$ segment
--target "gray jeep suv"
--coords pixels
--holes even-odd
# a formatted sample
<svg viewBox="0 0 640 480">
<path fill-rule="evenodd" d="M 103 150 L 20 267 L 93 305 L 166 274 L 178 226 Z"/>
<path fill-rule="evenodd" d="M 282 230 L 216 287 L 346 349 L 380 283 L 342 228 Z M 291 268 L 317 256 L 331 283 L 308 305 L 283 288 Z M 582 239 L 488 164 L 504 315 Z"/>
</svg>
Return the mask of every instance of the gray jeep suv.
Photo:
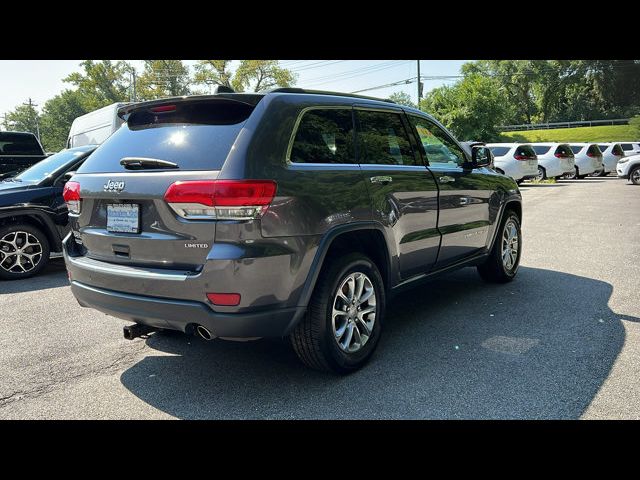
<svg viewBox="0 0 640 480">
<path fill-rule="evenodd" d="M 219 93 L 212 95 L 163 99 L 121 107 L 119 113 L 127 122 L 93 153 L 66 185 L 65 193 L 72 229 L 64 241 L 64 253 L 73 293 L 80 304 L 136 323 L 124 330 L 129 339 L 163 328 L 197 334 L 205 338 L 243 339 L 288 336 L 300 359 L 310 367 L 344 373 L 360 368 L 373 353 L 382 332 L 386 302 L 391 294 L 434 275 L 466 266 L 476 266 L 483 279 L 502 283 L 515 278 L 521 253 L 521 195 L 515 182 L 491 169 L 491 153 L 480 144 L 465 149 L 436 120 L 420 111 L 390 102 L 361 96 L 296 89 L 277 89 L 262 94 Z"/>
</svg>

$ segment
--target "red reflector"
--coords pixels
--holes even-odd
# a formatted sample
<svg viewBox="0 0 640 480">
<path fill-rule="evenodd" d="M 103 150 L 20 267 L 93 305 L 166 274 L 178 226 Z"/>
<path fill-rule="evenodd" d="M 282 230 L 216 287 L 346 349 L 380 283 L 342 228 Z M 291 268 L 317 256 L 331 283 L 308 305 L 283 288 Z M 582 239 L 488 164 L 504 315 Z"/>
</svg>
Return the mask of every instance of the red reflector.
<svg viewBox="0 0 640 480">
<path fill-rule="evenodd" d="M 239 304 L 241 298 L 240 294 L 234 293 L 207 293 L 207 297 L 209 301 L 216 305 L 227 306 L 235 306 Z"/>
<path fill-rule="evenodd" d="M 159 106 L 150 108 L 150 111 L 154 113 L 158 113 L 173 112 L 177 109 L 175 105 L 161 105 L 163 106 Z"/>
<path fill-rule="evenodd" d="M 80 200 L 80 184 L 77 182 L 68 181 L 65 185 L 63 189 L 63 197 L 66 202 L 72 201 L 76 201 Z"/>
<path fill-rule="evenodd" d="M 276 182 L 269 180 L 212 180 L 208 181 L 178 181 L 169 186 L 163 198 L 169 203 L 195 203 L 208 206 L 265 206 L 270 204 L 276 194 Z"/>
</svg>

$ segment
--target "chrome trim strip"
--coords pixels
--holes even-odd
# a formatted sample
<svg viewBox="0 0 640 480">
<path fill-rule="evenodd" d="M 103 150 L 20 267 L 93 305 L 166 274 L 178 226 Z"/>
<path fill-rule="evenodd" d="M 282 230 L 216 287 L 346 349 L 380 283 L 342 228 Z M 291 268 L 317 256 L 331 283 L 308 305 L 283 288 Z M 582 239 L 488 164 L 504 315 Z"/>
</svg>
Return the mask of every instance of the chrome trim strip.
<svg viewBox="0 0 640 480">
<path fill-rule="evenodd" d="M 65 254 L 65 260 L 75 267 L 95 272 L 115 275 L 123 277 L 142 279 L 150 279 L 174 281 L 185 281 L 190 275 L 174 270 L 170 270 L 160 273 L 141 268 L 125 266 L 114 264 L 109 264 L 88 258 L 84 257 L 72 257 Z"/>
</svg>

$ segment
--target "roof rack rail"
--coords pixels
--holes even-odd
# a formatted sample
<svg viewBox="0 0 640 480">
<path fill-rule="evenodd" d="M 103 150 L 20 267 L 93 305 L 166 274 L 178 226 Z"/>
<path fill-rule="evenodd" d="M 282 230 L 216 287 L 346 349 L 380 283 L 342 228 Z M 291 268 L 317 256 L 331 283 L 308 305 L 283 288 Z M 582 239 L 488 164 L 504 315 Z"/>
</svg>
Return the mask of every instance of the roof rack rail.
<svg viewBox="0 0 640 480">
<path fill-rule="evenodd" d="M 329 91 L 315 90 L 306 89 L 294 87 L 278 87 L 280 88 L 271 89 L 264 92 L 265 93 L 291 93 L 306 94 L 329 95 L 356 98 L 379 101 L 396 104 L 393 100 L 361 95 L 354 94 Z"/>
</svg>

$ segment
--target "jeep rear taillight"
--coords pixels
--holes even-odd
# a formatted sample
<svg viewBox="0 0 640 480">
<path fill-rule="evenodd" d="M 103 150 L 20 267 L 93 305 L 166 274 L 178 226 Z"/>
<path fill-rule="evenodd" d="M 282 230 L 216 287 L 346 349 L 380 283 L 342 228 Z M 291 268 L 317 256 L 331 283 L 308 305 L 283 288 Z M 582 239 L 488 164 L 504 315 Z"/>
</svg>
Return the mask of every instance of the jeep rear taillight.
<svg viewBox="0 0 640 480">
<path fill-rule="evenodd" d="M 176 213 L 186 219 L 248 220 L 258 218 L 265 212 L 275 196 L 277 185 L 273 180 L 202 180 L 200 181 L 178 181 L 169 186 L 164 196 L 165 200 Z"/>
<path fill-rule="evenodd" d="M 63 191 L 63 198 L 66 203 L 69 213 L 78 215 L 80 212 L 81 205 L 80 188 L 80 184 L 77 182 L 68 181 L 65 185 Z"/>
</svg>

